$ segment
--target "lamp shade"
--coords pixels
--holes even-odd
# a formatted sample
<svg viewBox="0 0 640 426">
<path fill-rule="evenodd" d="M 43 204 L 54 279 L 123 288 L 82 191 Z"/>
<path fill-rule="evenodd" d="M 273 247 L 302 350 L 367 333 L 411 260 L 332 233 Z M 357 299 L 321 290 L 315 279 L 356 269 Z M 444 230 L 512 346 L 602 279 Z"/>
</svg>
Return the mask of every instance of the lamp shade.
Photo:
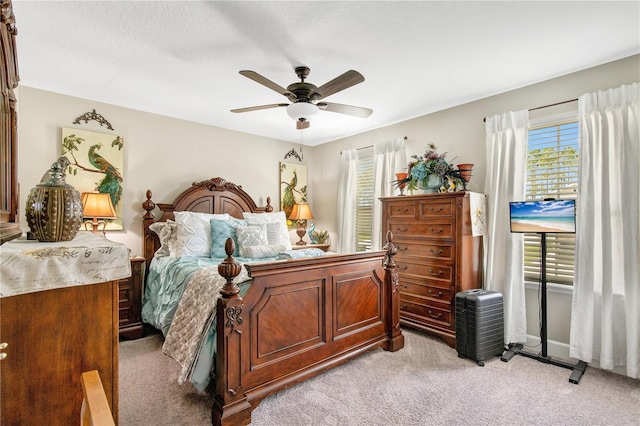
<svg viewBox="0 0 640 426">
<path fill-rule="evenodd" d="M 83 217 L 100 218 L 118 218 L 114 207 L 111 201 L 110 194 L 106 193 L 90 192 L 86 192 L 82 193 Z"/>
<path fill-rule="evenodd" d="M 290 220 L 300 220 L 313 219 L 313 216 L 310 207 L 306 202 L 302 204 L 295 204 L 289 217 Z"/>
<path fill-rule="evenodd" d="M 305 119 L 308 121 L 310 117 L 318 113 L 319 109 L 316 105 L 306 102 L 296 102 L 287 106 L 286 110 L 288 115 L 293 119 L 297 121 L 301 119 Z"/>
</svg>

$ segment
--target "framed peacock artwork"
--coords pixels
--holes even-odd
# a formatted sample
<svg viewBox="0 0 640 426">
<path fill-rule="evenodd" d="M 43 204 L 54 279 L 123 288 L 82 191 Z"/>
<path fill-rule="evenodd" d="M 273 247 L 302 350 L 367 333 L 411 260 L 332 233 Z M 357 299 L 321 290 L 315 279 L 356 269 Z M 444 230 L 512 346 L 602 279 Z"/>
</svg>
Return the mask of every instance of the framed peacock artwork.
<svg viewBox="0 0 640 426">
<path fill-rule="evenodd" d="M 288 218 L 293 208 L 294 204 L 307 203 L 307 169 L 306 165 L 291 163 L 280 162 L 280 209 L 285 212 L 286 217 Z M 287 224 L 289 228 L 295 228 L 296 224 L 287 219 Z"/>
<path fill-rule="evenodd" d="M 106 230 L 123 230 L 122 214 L 123 192 L 123 156 L 124 140 L 119 135 L 99 133 L 77 129 L 62 128 L 62 155 L 69 159 L 70 164 L 66 172 L 66 182 L 71 185 L 81 193 L 94 191 L 110 194 L 110 198 L 118 217 L 117 219 L 106 219 Z"/>
</svg>

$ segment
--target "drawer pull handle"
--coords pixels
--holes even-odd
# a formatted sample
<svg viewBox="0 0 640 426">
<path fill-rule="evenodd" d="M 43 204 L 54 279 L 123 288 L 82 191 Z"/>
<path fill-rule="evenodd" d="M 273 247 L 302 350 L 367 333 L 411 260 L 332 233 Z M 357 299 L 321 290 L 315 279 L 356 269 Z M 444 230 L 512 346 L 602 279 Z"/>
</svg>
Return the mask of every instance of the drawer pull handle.
<svg viewBox="0 0 640 426">
<path fill-rule="evenodd" d="M 430 232 L 435 234 L 444 232 L 442 227 L 438 229 L 437 230 L 433 228 L 430 228 Z"/>
<path fill-rule="evenodd" d="M 401 270 L 407 270 L 408 268 L 408 266 L 407 265 L 401 266 L 402 265 L 397 265 L 397 268 Z"/>
<path fill-rule="evenodd" d="M 406 302 L 404 305 L 403 303 L 400 307 L 401 310 L 405 310 L 407 307 Z"/>
<path fill-rule="evenodd" d="M 438 297 L 442 296 L 444 294 L 440 291 L 439 291 L 436 293 L 434 292 L 430 289 L 429 288 L 428 292 L 431 296 Z"/>
<path fill-rule="evenodd" d="M 438 271 L 438 273 L 435 273 L 430 267 L 429 272 L 430 274 L 440 276 L 443 274 L 443 271 L 441 270 Z"/>
<path fill-rule="evenodd" d="M 396 230 L 398 232 L 407 232 L 408 230 L 408 228 L 407 227 L 403 228 L 397 227 Z"/>
<path fill-rule="evenodd" d="M 400 210 L 402 209 L 398 209 L 398 213 L 406 213 L 410 210 L 407 208 L 403 208 L 405 209 Z"/>
<path fill-rule="evenodd" d="M 404 289 L 405 288 L 408 288 L 407 284 L 403 284 Z"/>
<path fill-rule="evenodd" d="M 443 250 L 441 249 L 440 249 L 436 252 L 432 247 L 430 250 L 432 254 L 437 255 L 443 254 Z"/>
<path fill-rule="evenodd" d="M 403 247 L 397 246 L 398 248 L 398 250 L 403 251 L 407 251 L 409 247 L 407 246 L 408 247 Z"/>
<path fill-rule="evenodd" d="M 432 207 L 430 207 L 430 211 L 433 212 L 441 212 L 443 211 L 443 207 L 438 207 L 440 208 L 436 209 Z"/>
<path fill-rule="evenodd" d="M 427 312 L 430 314 L 428 315 L 435 319 L 438 319 L 442 317 L 442 313 L 439 312 L 438 314 L 433 314 L 433 313 L 431 310 Z"/>
</svg>

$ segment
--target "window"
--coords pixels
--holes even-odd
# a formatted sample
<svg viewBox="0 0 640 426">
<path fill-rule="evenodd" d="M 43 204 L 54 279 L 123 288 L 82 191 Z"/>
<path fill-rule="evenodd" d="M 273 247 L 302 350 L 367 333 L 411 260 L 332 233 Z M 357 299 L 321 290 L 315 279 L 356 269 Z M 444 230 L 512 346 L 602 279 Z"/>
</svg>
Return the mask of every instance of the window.
<svg viewBox="0 0 640 426">
<path fill-rule="evenodd" d="M 374 201 L 373 168 L 374 164 L 373 157 L 373 148 L 368 148 L 358 152 L 357 169 L 356 217 L 356 252 L 367 251 L 371 249 L 372 233 L 373 205 Z"/>
<path fill-rule="evenodd" d="M 546 198 L 577 199 L 578 171 L 578 150 L 579 142 L 578 121 L 575 119 L 529 127 L 526 187 L 526 200 L 541 200 Z M 575 234 L 547 234 L 546 278 L 548 282 L 573 285 L 573 278 L 575 243 Z M 538 281 L 540 277 L 540 236 L 536 234 L 524 234 L 524 266 L 525 280 Z"/>
</svg>

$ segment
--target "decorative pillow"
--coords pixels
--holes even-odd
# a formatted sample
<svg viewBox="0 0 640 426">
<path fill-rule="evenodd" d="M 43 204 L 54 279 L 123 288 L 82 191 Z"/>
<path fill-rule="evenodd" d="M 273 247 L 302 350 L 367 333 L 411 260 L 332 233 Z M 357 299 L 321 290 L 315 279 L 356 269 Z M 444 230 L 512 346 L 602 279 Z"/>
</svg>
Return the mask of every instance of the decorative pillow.
<svg viewBox="0 0 640 426">
<path fill-rule="evenodd" d="M 211 232 L 210 219 L 227 220 L 231 219 L 228 214 L 212 214 L 182 211 L 174 213 L 176 223 L 179 225 L 178 230 L 178 247 L 180 256 L 210 257 L 211 253 Z"/>
<path fill-rule="evenodd" d="M 150 225 L 148 228 L 158 235 L 160 244 L 160 248 L 154 254 L 155 257 L 178 256 L 177 237 L 177 229 L 178 225 L 172 220 L 168 220 L 165 222 L 156 222 Z"/>
<path fill-rule="evenodd" d="M 291 250 L 282 252 L 278 254 L 278 259 L 296 259 L 323 256 L 327 253 L 320 249 L 316 248 L 305 248 L 307 249 Z"/>
<path fill-rule="evenodd" d="M 262 224 L 263 225 L 254 225 L 240 226 L 236 227 L 236 231 L 239 248 L 239 253 L 241 257 L 248 257 L 245 248 L 252 246 L 263 246 L 268 245 L 266 225 Z"/>
<path fill-rule="evenodd" d="M 270 244 L 266 245 L 248 246 L 243 247 L 242 253 L 245 253 L 241 256 L 248 258 L 255 259 L 269 258 L 273 258 L 277 257 L 279 253 L 283 252 L 285 250 L 285 246 L 280 244 Z"/>
<path fill-rule="evenodd" d="M 269 244 L 280 244 L 285 245 L 287 251 L 292 249 L 292 248 L 286 221 L 286 217 L 284 211 L 278 212 L 254 213 L 243 212 L 243 216 L 249 225 L 266 224 L 270 226 L 270 230 L 268 227 L 268 238 Z M 272 225 L 268 224 L 278 223 L 280 226 Z"/>
<path fill-rule="evenodd" d="M 239 245 L 237 239 L 236 227 L 241 226 L 245 226 L 247 225 L 246 221 L 233 218 L 228 219 L 230 220 L 225 220 L 211 219 L 210 221 L 212 241 L 211 258 L 224 258 L 227 256 L 225 250 L 225 245 L 228 238 L 232 238 L 234 245 L 234 256 L 239 256 Z"/>
</svg>

